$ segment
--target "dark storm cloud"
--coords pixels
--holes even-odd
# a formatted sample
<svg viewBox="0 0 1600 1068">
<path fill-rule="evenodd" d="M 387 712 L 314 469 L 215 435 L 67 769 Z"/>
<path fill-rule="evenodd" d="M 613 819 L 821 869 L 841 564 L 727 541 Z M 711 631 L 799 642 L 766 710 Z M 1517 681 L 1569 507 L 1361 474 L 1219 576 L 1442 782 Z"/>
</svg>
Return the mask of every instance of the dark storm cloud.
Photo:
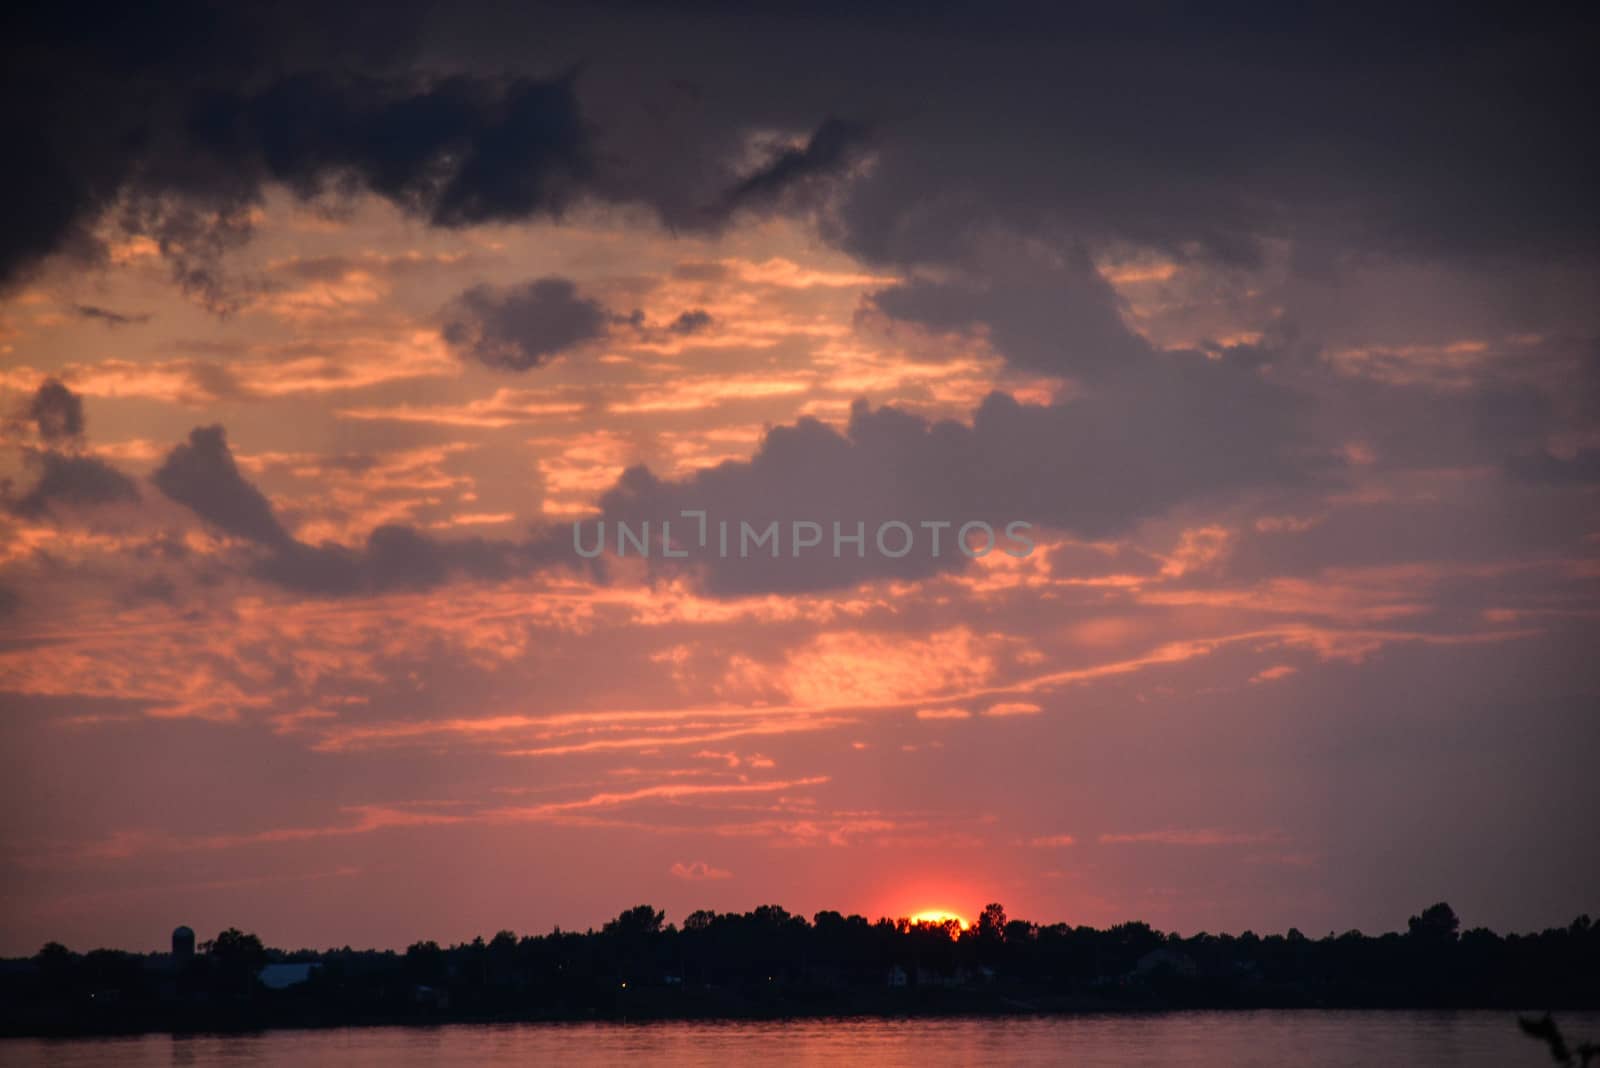
<svg viewBox="0 0 1600 1068">
<path fill-rule="evenodd" d="M 820 125 L 803 146 L 786 149 L 755 172 L 739 180 L 727 194 L 725 202 L 729 210 L 777 203 L 786 195 L 817 179 L 834 176 L 860 157 L 868 141 L 868 130 L 863 124 L 830 117 Z"/>
<path fill-rule="evenodd" d="M 1594 254 L 1599 228 L 1588 195 L 1600 176 L 1586 137 L 1597 17 L 1583 6 L 1486 11 L 1432 5 L 1403 9 L 1212 7 L 1202 17 L 1179 3 L 1100 9 L 948 4 L 908 15 L 833 7 L 747 12 L 710 33 L 703 14 L 618 4 L 577 8 L 464 2 L 424 12 L 415 5 L 61 5 L 5 15 L 8 58 L 0 138 L 25 165 L 0 170 L 0 281 L 13 280 L 50 251 L 90 248 L 93 221 L 128 196 L 164 205 L 146 225 L 160 230 L 175 199 L 200 209 L 199 219 L 234 218 L 273 180 L 300 191 L 370 190 L 437 226 L 524 219 L 559 210 L 577 196 L 649 205 L 671 227 L 717 227 L 736 207 L 817 209 L 818 198 L 790 194 L 851 172 L 823 214 L 833 241 L 880 263 L 933 264 L 963 260 L 977 231 L 1055 234 L 1092 246 L 1114 241 L 1235 263 L 1255 262 L 1265 237 L 1295 241 L 1301 262 L 1372 252 L 1424 257 Z M 780 131 L 806 140 L 752 166 L 750 141 Z M 178 264 L 185 283 L 206 294 L 208 265 Z"/>
<path fill-rule="evenodd" d="M 34 424 L 39 435 L 45 442 L 54 443 L 81 438 L 84 432 L 85 420 L 81 398 L 57 379 L 47 379 L 38 388 L 28 403 L 25 414 Z"/>
<path fill-rule="evenodd" d="M 317 596 L 344 596 L 430 588 L 456 577 L 501 580 L 558 558 L 554 538 L 538 536 L 523 542 L 495 541 L 478 538 L 444 541 L 395 523 L 373 529 L 364 545 L 356 549 L 333 543 L 311 545 L 293 538 L 283 526 L 266 496 L 239 472 L 221 425 L 193 429 L 187 442 L 175 447 L 152 477 L 160 490 L 210 524 L 255 544 L 259 549 L 246 571 L 256 577 L 286 589 Z"/>
<path fill-rule="evenodd" d="M 877 106 L 906 114 L 879 139 L 870 176 L 851 185 L 836 217 L 836 237 L 851 252 L 889 263 L 941 262 L 960 257 L 970 230 L 997 225 L 1022 233 L 1060 231 L 1089 242 L 1119 241 L 1241 265 L 1256 261 L 1262 238 L 1423 258 L 1561 252 L 1592 257 L 1600 230 L 1582 206 L 1597 174 L 1595 155 L 1583 148 L 1584 98 L 1593 94 L 1594 15 L 1543 9 L 1487 16 L 1473 11 L 1388 12 L 1376 17 L 1352 8 L 1273 13 L 1236 8 L 1202 19 L 1170 5 L 1148 10 L 1020 17 L 958 44 L 936 27 L 896 51 L 897 82 L 880 83 Z M 832 63 L 848 69 L 866 60 L 845 43 Z M 956 72 L 942 65 L 959 54 Z"/>
<path fill-rule="evenodd" d="M 224 532 L 265 545 L 284 545 L 290 540 L 265 496 L 240 473 L 228 447 L 224 428 L 218 425 L 193 429 L 186 443 L 175 445 L 151 479 L 163 493 Z"/>
<path fill-rule="evenodd" d="M 19 496 L 13 496 L 9 481 L 3 488 L 4 507 L 13 514 L 37 518 L 54 512 L 55 506 L 88 507 L 140 499 L 134 482 L 109 464 L 77 451 L 82 448 L 86 422 L 81 396 L 54 378 L 43 381 L 22 409 L 22 418 L 32 423 L 47 449 L 23 449 L 23 466 L 35 475 L 31 486 Z"/>
<path fill-rule="evenodd" d="M 227 311 L 237 304 L 223 268 L 224 256 L 252 236 L 249 210 L 268 182 L 280 183 L 305 199 L 370 191 L 435 226 L 458 227 L 558 214 L 572 199 L 589 172 L 587 140 L 570 80 L 496 79 L 468 76 L 427 78 L 309 74 L 278 80 L 258 92 L 198 91 L 190 94 L 168 158 L 148 162 L 121 217 L 126 229 L 155 236 L 179 286 L 215 310 Z"/>
<path fill-rule="evenodd" d="M 303 196 L 370 190 L 434 225 L 454 227 L 556 213 L 587 179 L 588 145 L 570 78 L 491 76 L 411 69 L 418 5 L 385 5 L 382 11 L 290 2 L 269 8 L 195 3 L 153 4 L 136 11 L 112 4 L 13 9 L 0 28 L 8 39 L 4 102 L 0 104 L 0 140 L 23 165 L 0 168 L 0 285 L 15 282 L 50 252 L 96 253 L 93 225 L 111 208 L 121 210 L 123 226 L 158 238 L 182 286 L 213 304 L 223 305 L 217 260 L 249 234 L 248 212 L 267 182 L 281 182 Z"/>
<path fill-rule="evenodd" d="M 1598 173 L 1584 133 L 1594 86 L 1595 15 L 1581 9 L 1320 11 L 1155 4 L 1127 11 L 945 5 L 916 16 L 808 9 L 808 19 L 748 13 L 726 28 L 643 7 L 550 11 L 463 3 L 432 13 L 432 43 L 417 51 L 402 46 L 414 22 L 402 8 L 359 54 L 334 56 L 340 13 L 288 6 L 269 17 L 201 6 L 28 29 L 41 44 L 14 66 L 0 125 L 34 167 L 0 170 L 0 234 L 0 281 L 53 249 L 76 247 L 101 211 L 130 197 L 133 227 L 157 234 L 184 286 L 218 303 L 217 259 L 248 231 L 246 208 L 274 181 L 304 195 L 370 191 L 435 226 L 458 226 L 552 214 L 581 196 L 648 205 L 671 228 L 720 227 L 736 209 L 813 211 L 826 240 L 861 259 L 898 268 L 908 280 L 870 296 L 867 311 L 936 331 L 981 331 L 1015 368 L 1076 378 L 1087 395 L 1039 409 L 992 397 L 969 430 L 886 412 L 858 414 L 844 438 L 809 423 L 775 431 L 745 479 L 737 466 L 672 484 L 636 472 L 609 506 L 672 505 L 701 493 L 724 507 L 812 508 L 825 520 L 855 505 L 904 505 L 1018 509 L 1079 533 L 1111 533 L 1201 495 L 1311 479 L 1325 464 L 1298 419 L 1309 401 L 1271 373 L 1280 355 L 1217 347 L 1208 355 L 1157 352 L 1125 325 L 1115 295 L 1090 262 L 1106 249 L 1152 251 L 1177 261 L 1256 267 L 1272 241 L 1292 246 L 1296 270 L 1336 279 L 1340 265 L 1395 259 L 1516 266 L 1563 256 L 1592 263 L 1600 230 L 1590 202 Z M 1584 464 L 1539 457 L 1552 411 L 1532 392 L 1493 385 L 1451 398 L 1380 384 L 1365 406 L 1339 394 L 1386 464 L 1510 463 L 1511 474 L 1536 482 L 1583 481 Z M 446 339 L 466 357 L 524 371 L 622 321 L 559 278 L 468 291 L 446 312 Z M 403 538 L 359 552 L 297 545 L 251 487 L 184 502 L 276 551 L 280 581 L 385 582 L 379 559 L 403 560 L 419 575 L 441 557 Z M 752 165 L 751 145 L 783 138 L 797 144 Z M 777 585 L 839 580 L 775 575 Z M 723 269 L 685 263 L 680 277 Z M 551 78 L 582 60 L 581 77 Z"/>
<path fill-rule="evenodd" d="M 1117 297 L 1080 249 L 1073 248 L 1063 255 L 1009 242 L 973 257 L 971 276 L 958 281 L 917 280 L 869 294 L 866 304 L 891 318 L 914 323 L 934 331 L 960 331 L 983 326 L 993 347 L 1017 367 L 1053 374 L 1095 375 L 1150 355 L 1150 346 L 1126 327 L 1119 313 Z"/>
<path fill-rule="evenodd" d="M 598 302 L 578 295 L 575 284 L 566 278 L 549 277 L 514 286 L 497 287 L 481 284 L 462 292 L 445 311 L 444 338 L 457 353 L 492 367 L 523 372 L 538 366 L 559 353 L 604 336 L 617 318 Z"/>
<path fill-rule="evenodd" d="M 217 314 L 236 312 L 254 284 L 230 276 L 224 261 L 229 253 L 244 246 L 255 234 L 251 209 L 257 190 L 234 187 L 225 200 L 223 190 L 234 186 L 231 178 L 216 190 L 189 199 L 140 190 L 132 193 L 120 212 L 119 223 L 129 233 L 141 234 L 153 239 L 179 290 Z"/>
<path fill-rule="evenodd" d="M 133 481 L 113 467 L 93 457 L 53 451 L 38 451 L 25 453 L 25 464 L 39 473 L 27 493 L 8 502 L 9 510 L 20 516 L 36 517 L 50 513 L 59 505 L 74 507 L 89 507 L 120 502 L 138 501 L 139 494 Z"/>
<path fill-rule="evenodd" d="M 896 409 L 855 405 L 845 434 L 810 419 L 770 430 L 750 461 L 731 461 L 676 482 L 661 481 L 645 468 L 630 469 L 601 501 L 603 519 L 637 524 L 649 519 L 658 540 L 661 520 L 670 520 L 679 539 L 695 521 L 679 519 L 680 511 L 700 509 L 733 525 L 816 521 L 827 531 L 824 548 L 794 560 L 786 542 L 779 559 L 698 557 L 707 591 L 720 594 L 841 588 L 874 577 L 916 578 L 965 564 L 946 537 L 943 556 L 934 560 L 923 547 L 899 560 L 848 546 L 839 560 L 831 555 L 832 522 L 839 521 L 848 534 L 862 521 L 869 535 L 883 522 L 986 521 L 999 530 L 1014 519 L 1094 539 L 1126 533 L 1132 525 L 1184 503 L 1253 488 L 1309 486 L 1334 474 L 1333 462 L 1310 447 L 1296 428 L 1304 406 L 1293 395 L 1265 381 L 1250 366 L 1183 354 L 1162 357 L 1101 386 L 1094 397 L 1047 406 L 1025 406 L 1003 393 L 991 394 L 974 413 L 971 426 L 953 421 L 933 423 Z"/>
<path fill-rule="evenodd" d="M 379 10 L 292 1 L 269 8 L 178 0 L 134 6 L 114 3 L 10 4 L 1 15 L 0 139 L 12 164 L 0 169 L 0 286 L 16 282 L 47 255 L 64 250 L 92 258 L 100 250 L 91 230 L 102 215 L 130 194 L 187 197 L 211 206 L 251 197 L 259 176 L 248 161 L 220 170 L 198 166 L 184 128 L 198 90 L 239 90 L 260 84 L 269 71 L 385 63 L 407 54 L 415 17 L 402 3 Z"/>
<path fill-rule="evenodd" d="M 436 225 L 451 227 L 523 219 L 562 208 L 588 169 L 586 137 L 570 79 L 552 81 L 518 78 L 501 81 L 463 76 L 413 83 L 404 80 L 308 75 L 281 81 L 256 94 L 216 93 L 200 95 L 189 106 L 187 135 L 194 148 L 224 167 L 280 181 L 304 196 L 314 196 L 342 183 L 379 194 Z"/>
<path fill-rule="evenodd" d="M 374 529 L 363 546 L 354 549 L 332 544 L 313 546 L 297 541 L 280 548 L 260 562 L 253 570 L 257 577 L 289 590 L 320 596 L 340 596 L 429 589 L 456 578 L 495 581 L 527 573 L 555 557 L 557 547 L 554 540 L 515 542 L 475 538 L 446 541 L 430 537 L 412 527 L 391 523 Z"/>
</svg>

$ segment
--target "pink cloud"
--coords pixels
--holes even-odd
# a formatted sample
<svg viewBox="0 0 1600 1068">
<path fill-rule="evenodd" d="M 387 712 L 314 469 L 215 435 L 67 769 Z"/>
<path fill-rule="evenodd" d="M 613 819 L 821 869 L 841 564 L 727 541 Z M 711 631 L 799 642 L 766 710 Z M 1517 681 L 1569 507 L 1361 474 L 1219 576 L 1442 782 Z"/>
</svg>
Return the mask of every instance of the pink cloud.
<svg viewBox="0 0 1600 1068">
<path fill-rule="evenodd" d="M 702 881 L 727 879 L 732 877 L 732 871 L 712 866 L 703 861 L 694 861 L 688 863 L 676 862 L 668 870 L 673 877 L 688 881 Z"/>
</svg>

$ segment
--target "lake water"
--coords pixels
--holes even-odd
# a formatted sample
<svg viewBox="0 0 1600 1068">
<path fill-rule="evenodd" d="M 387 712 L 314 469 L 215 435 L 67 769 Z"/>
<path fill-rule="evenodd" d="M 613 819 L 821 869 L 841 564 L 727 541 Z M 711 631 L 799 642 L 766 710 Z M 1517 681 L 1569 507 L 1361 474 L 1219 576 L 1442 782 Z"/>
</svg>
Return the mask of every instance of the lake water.
<svg viewBox="0 0 1600 1068">
<path fill-rule="evenodd" d="M 1381 1012 L 1269 1011 L 1053 1018 L 805 1021 L 778 1023 L 683 1023 L 542 1025 L 459 1025 L 431 1028 L 349 1028 L 320 1031 L 284 1031 L 245 1036 L 151 1036 L 103 1040 L 0 1040 L 0 1063 L 8 1065 L 115 1065 L 124 1068 L 182 1065 L 284 1065 L 407 1068 L 429 1065 L 653 1065 L 728 1068 L 749 1063 L 827 1066 L 1050 1065 L 1275 1066 L 1435 1065 L 1484 1066 L 1550 1065 L 1545 1048 L 1520 1034 L 1513 1014 L 1504 1012 Z M 1600 1039 L 1600 1013 L 1569 1013 L 1557 1017 L 1569 1039 Z"/>
</svg>

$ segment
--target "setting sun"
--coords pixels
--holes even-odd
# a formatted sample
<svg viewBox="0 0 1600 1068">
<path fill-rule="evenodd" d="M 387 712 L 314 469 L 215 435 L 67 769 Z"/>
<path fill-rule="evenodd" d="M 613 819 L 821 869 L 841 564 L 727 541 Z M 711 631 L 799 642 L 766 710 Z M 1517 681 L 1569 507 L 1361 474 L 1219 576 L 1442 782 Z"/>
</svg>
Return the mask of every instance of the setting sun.
<svg viewBox="0 0 1600 1068">
<path fill-rule="evenodd" d="M 914 924 L 929 923 L 937 926 L 953 920 L 960 930 L 966 930 L 969 925 L 965 919 L 955 913 L 944 910 L 934 909 L 919 912 L 909 917 Z"/>
</svg>

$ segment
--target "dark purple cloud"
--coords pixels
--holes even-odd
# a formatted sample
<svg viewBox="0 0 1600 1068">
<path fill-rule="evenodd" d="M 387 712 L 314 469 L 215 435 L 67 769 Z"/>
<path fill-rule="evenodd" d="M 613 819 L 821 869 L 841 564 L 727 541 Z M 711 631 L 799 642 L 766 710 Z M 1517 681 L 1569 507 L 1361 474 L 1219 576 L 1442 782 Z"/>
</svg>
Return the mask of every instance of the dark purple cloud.
<svg viewBox="0 0 1600 1068">
<path fill-rule="evenodd" d="M 216 166 L 283 183 L 308 197 L 345 183 L 371 191 L 439 226 L 455 227 L 487 222 L 519 220 L 559 211 L 588 172 L 587 140 L 570 80 L 495 79 L 460 76 L 418 80 L 347 77 L 319 72 L 282 80 L 255 94 L 219 92 L 198 95 L 191 101 L 186 123 L 196 151 L 210 156 Z"/>
<path fill-rule="evenodd" d="M 870 539 L 880 524 L 893 520 L 907 523 L 985 521 L 1000 531 L 1012 520 L 1093 538 L 1125 534 L 1135 524 L 1183 504 L 1255 488 L 1305 487 L 1335 475 L 1337 462 L 1305 439 L 1296 426 L 1305 402 L 1260 377 L 1252 366 L 1190 354 L 1164 355 L 1126 373 L 1089 396 L 1047 406 L 1024 406 L 1005 393 L 992 393 L 973 414 L 972 423 L 932 422 L 899 410 L 856 404 L 844 434 L 813 420 L 771 429 L 749 461 L 729 461 L 679 481 L 662 481 L 643 468 L 631 469 L 600 502 L 605 521 L 650 522 L 658 540 L 661 520 L 672 522 L 675 540 L 694 522 L 680 519 L 682 510 L 704 510 L 712 521 L 747 522 L 759 530 L 776 520 L 785 531 L 781 557 L 704 554 L 680 565 L 700 571 L 708 590 L 719 593 L 840 588 L 875 577 L 917 578 L 966 564 L 945 533 L 945 553 L 931 557 L 931 534 L 923 534 L 919 549 L 898 559 L 847 545 L 838 560 L 831 555 L 833 522 L 850 534 L 863 522 Z M 795 521 L 819 522 L 826 533 L 823 547 L 797 559 L 790 554 L 788 528 Z"/>
<path fill-rule="evenodd" d="M 1376 16 L 1349 8 L 1266 12 L 1256 5 L 1226 5 L 1201 18 L 1179 4 L 1103 11 L 951 4 L 909 15 L 838 8 L 741 13 L 736 32 L 707 33 L 701 19 L 624 4 L 552 9 L 544 5 L 386 5 L 382 11 L 293 3 L 262 8 L 183 2 L 146 5 L 136 17 L 109 4 L 8 14 L 7 104 L 0 108 L 0 140 L 23 165 L 0 169 L 0 281 L 14 281 L 50 252 L 93 249 L 98 217 L 129 198 L 192 204 L 200 216 L 158 211 L 146 221 L 234 217 L 272 182 L 305 193 L 371 191 L 438 227 L 521 220 L 558 212 L 578 198 L 647 205 L 672 228 L 715 228 L 742 206 L 818 211 L 839 246 L 879 263 L 938 264 L 961 260 L 973 233 L 991 229 L 1159 249 L 1172 256 L 1255 263 L 1267 238 L 1297 242 L 1302 263 L 1366 253 L 1428 258 L 1565 255 L 1592 260 L 1600 231 L 1588 206 L 1597 164 L 1583 149 L 1597 21 L 1583 8 L 1536 6 L 1491 13 L 1428 4 Z M 779 131 L 804 143 L 752 160 L 751 145 Z M 791 195 L 848 172 L 838 197 Z"/>
<path fill-rule="evenodd" d="M 186 442 L 175 446 L 151 478 L 163 493 L 210 524 L 256 545 L 244 564 L 246 572 L 280 587 L 316 596 L 344 596 L 430 588 L 453 578 L 502 579 L 558 558 L 553 537 L 547 534 L 516 542 L 473 538 L 441 540 L 404 525 L 387 524 L 372 530 L 363 546 L 353 548 L 331 542 L 312 546 L 293 537 L 283 525 L 267 497 L 239 472 L 221 425 L 194 429 Z"/>
<path fill-rule="evenodd" d="M 701 332 L 710 327 L 714 319 L 705 309 L 692 309 L 683 312 L 670 323 L 667 328 L 671 333 L 687 336 Z"/>
<path fill-rule="evenodd" d="M 1117 297 L 1079 247 L 1062 254 L 1051 253 L 1016 242 L 1006 242 L 1003 248 L 977 258 L 968 276 L 956 281 L 918 279 L 869 294 L 867 306 L 893 318 L 939 332 L 961 332 L 984 326 L 992 346 L 1018 368 L 1058 375 L 1099 375 L 1150 355 L 1150 345 L 1127 328 L 1120 314 Z"/>
<path fill-rule="evenodd" d="M 617 318 L 597 301 L 579 296 L 575 284 L 566 278 L 548 277 L 509 287 L 477 285 L 460 294 L 446 310 L 443 337 L 458 354 L 495 368 L 522 372 L 539 366 L 554 356 L 605 335 Z"/>
<path fill-rule="evenodd" d="M 808 186 L 837 175 L 863 154 L 869 142 L 869 131 L 862 123 L 829 117 L 815 130 L 803 146 L 783 150 L 753 173 L 742 178 L 727 192 L 724 203 L 725 210 L 775 205 Z"/>
<path fill-rule="evenodd" d="M 31 424 L 47 447 L 43 449 L 24 448 L 21 457 L 25 469 L 34 475 L 30 487 L 15 496 L 8 481 L 4 488 L 5 507 L 14 514 L 36 518 L 51 514 L 57 506 L 81 508 L 139 500 L 139 493 L 133 481 L 116 468 L 81 451 L 86 424 L 82 398 L 59 380 L 51 378 L 42 382 L 22 408 L 22 418 Z"/>
<path fill-rule="evenodd" d="M 81 438 L 84 432 L 85 420 L 81 398 L 57 379 L 47 379 L 37 389 L 27 405 L 25 415 L 34 424 L 38 434 L 45 442 L 54 443 Z"/>
<path fill-rule="evenodd" d="M 9 509 L 17 515 L 36 517 L 51 513 L 57 506 L 86 507 L 139 500 L 139 494 L 133 481 L 115 468 L 93 457 L 53 451 L 33 451 L 24 455 L 27 466 L 38 472 L 28 491 L 9 501 Z"/>
<path fill-rule="evenodd" d="M 183 505 L 220 530 L 259 544 L 274 546 L 284 546 L 292 539 L 279 521 L 266 497 L 239 472 L 227 443 L 224 428 L 217 425 L 193 429 L 186 442 L 174 447 L 152 476 L 153 482 L 166 496 Z"/>
</svg>

